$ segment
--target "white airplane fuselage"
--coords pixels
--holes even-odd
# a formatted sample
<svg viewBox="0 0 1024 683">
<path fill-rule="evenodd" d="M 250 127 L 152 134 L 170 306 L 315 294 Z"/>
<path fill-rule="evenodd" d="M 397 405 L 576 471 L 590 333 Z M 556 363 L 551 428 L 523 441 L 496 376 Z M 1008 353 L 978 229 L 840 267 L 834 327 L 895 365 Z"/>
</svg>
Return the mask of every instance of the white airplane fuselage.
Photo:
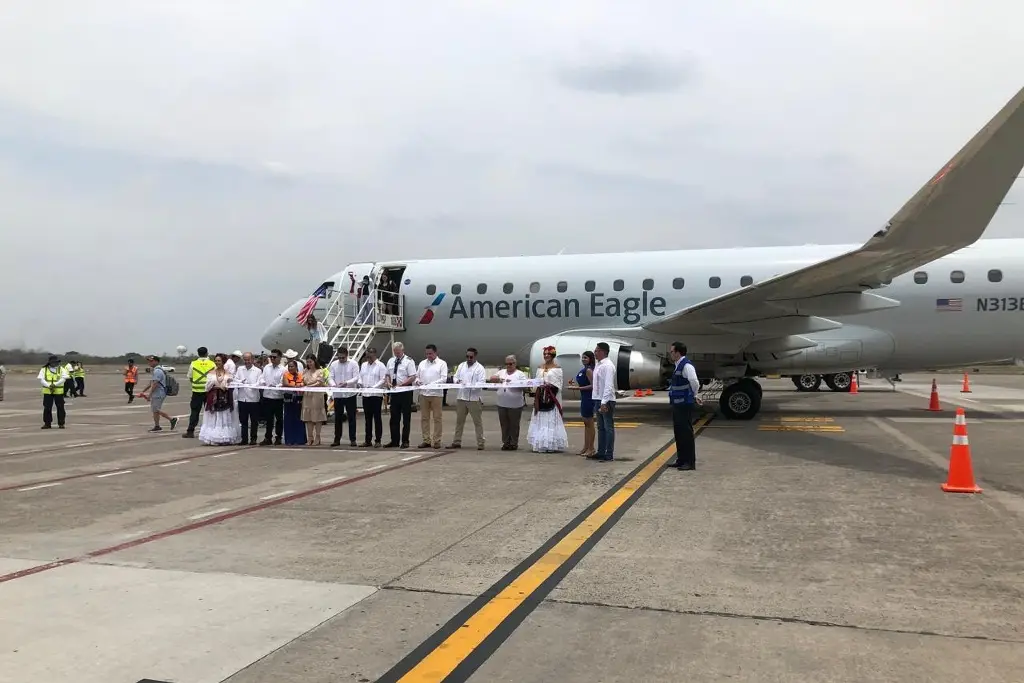
<svg viewBox="0 0 1024 683">
<path fill-rule="evenodd" d="M 663 360 L 672 341 L 683 340 L 702 375 L 719 376 L 721 367 L 745 363 L 759 373 L 801 374 L 839 372 L 872 366 L 890 374 L 940 367 L 948 367 L 1024 356 L 1024 239 L 987 239 L 932 262 L 871 292 L 898 301 L 900 306 L 847 316 L 830 316 L 841 328 L 801 335 L 818 345 L 785 353 L 741 353 L 749 338 L 733 335 L 686 334 L 658 335 L 642 330 L 643 324 L 746 285 L 801 268 L 855 249 L 855 245 L 714 249 L 572 255 L 416 260 L 386 264 L 404 266 L 399 289 L 404 298 L 404 329 L 394 335 L 418 361 L 426 344 L 435 343 L 442 357 L 460 360 L 466 347 L 475 347 L 483 364 L 498 365 L 507 354 L 516 354 L 524 365 L 539 340 L 555 336 L 569 346 L 588 345 L 605 337 L 627 340 L 633 350 Z M 265 348 L 305 348 L 309 334 L 294 321 L 302 298 L 275 320 L 261 339 Z M 373 263 L 348 266 L 331 279 L 339 287 L 347 287 L 350 271 L 358 278 L 369 273 Z M 384 352 L 390 335 L 382 332 L 372 343 Z M 927 273 L 927 283 L 915 282 L 915 273 Z M 327 304 L 322 300 L 315 314 L 322 319 Z M 574 355 L 584 348 L 564 349 Z"/>
</svg>

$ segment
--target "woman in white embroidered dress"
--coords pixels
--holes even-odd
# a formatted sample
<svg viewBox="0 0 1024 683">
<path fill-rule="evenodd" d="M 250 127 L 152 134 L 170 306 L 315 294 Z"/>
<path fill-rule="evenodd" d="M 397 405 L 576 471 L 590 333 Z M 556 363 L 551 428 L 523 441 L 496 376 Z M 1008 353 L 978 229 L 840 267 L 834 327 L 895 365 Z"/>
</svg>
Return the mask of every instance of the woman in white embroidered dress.
<svg viewBox="0 0 1024 683">
<path fill-rule="evenodd" d="M 208 445 L 229 445 L 239 443 L 241 439 L 241 427 L 234 402 L 234 397 L 229 386 L 233 378 L 224 366 L 228 357 L 224 354 L 217 354 L 214 359 L 215 369 L 207 376 L 206 385 L 207 394 L 202 423 L 198 437 L 201 442 Z"/>
<path fill-rule="evenodd" d="M 560 395 L 563 382 L 562 370 L 555 361 L 556 350 L 552 345 L 543 349 L 544 362 L 536 372 L 536 379 L 543 380 L 544 384 L 537 387 L 534 399 L 534 406 L 527 437 L 534 452 L 563 452 L 568 446 L 568 439 L 564 425 Z"/>
</svg>

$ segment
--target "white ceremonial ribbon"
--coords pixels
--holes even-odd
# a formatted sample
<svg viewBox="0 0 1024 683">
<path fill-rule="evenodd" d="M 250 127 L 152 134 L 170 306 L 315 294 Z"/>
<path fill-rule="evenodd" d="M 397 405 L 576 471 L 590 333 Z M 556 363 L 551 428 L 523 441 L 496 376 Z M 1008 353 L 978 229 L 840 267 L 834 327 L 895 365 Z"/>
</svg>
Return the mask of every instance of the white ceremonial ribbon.
<svg viewBox="0 0 1024 683">
<path fill-rule="evenodd" d="M 545 384 L 545 380 L 535 379 L 524 380 L 476 383 L 440 383 L 418 384 L 389 388 L 391 389 L 377 388 L 343 387 L 325 386 L 305 386 L 299 387 L 277 386 L 247 384 L 231 382 L 228 387 L 234 389 L 243 388 L 265 390 L 269 389 L 287 392 L 333 393 L 341 391 L 354 392 L 358 395 L 377 395 L 392 394 L 423 390 L 443 390 L 474 389 L 495 390 L 505 388 L 535 388 Z"/>
</svg>

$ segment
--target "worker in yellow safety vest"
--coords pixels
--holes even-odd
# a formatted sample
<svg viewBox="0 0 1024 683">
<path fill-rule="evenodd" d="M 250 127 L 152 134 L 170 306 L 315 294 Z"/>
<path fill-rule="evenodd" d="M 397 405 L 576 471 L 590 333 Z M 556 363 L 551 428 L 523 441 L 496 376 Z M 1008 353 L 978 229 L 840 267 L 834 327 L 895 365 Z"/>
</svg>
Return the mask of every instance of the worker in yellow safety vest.
<svg viewBox="0 0 1024 683">
<path fill-rule="evenodd" d="M 190 415 L 187 430 L 182 434 L 182 438 L 195 438 L 195 430 L 198 425 L 200 414 L 205 404 L 207 394 L 206 389 L 207 376 L 215 369 L 215 362 L 208 357 L 208 349 L 200 346 L 197 350 L 197 358 L 190 363 L 188 374 L 188 380 L 191 386 Z"/>
<path fill-rule="evenodd" d="M 73 378 L 74 366 L 73 361 L 67 361 L 62 368 L 65 374 L 64 396 L 69 400 L 73 400 L 77 395 L 76 385 Z"/>
<path fill-rule="evenodd" d="M 75 382 L 77 395 L 81 397 L 85 397 L 84 388 L 85 390 L 85 377 L 86 373 L 84 367 L 80 361 L 75 363 L 72 375 Z"/>
<path fill-rule="evenodd" d="M 43 404 L 43 424 L 42 429 L 51 429 L 53 409 L 56 405 L 58 425 L 59 429 L 64 429 L 66 420 L 65 401 L 65 383 L 69 378 L 66 367 L 60 366 L 58 356 L 50 355 L 46 364 L 40 370 L 38 378 L 42 386 Z"/>
</svg>

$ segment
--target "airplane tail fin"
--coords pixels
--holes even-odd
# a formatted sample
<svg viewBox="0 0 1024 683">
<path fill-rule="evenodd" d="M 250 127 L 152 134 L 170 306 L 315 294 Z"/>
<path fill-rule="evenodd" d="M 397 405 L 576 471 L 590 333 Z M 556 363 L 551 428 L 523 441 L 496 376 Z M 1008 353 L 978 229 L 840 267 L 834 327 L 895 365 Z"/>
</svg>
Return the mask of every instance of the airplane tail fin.
<svg viewBox="0 0 1024 683">
<path fill-rule="evenodd" d="M 993 118 L 896 213 L 883 230 L 877 233 L 865 246 L 868 250 L 932 250 L 948 253 L 971 244 L 980 238 L 1024 167 L 1024 88 L 1022 88 Z M 900 229 L 914 225 L 928 225 L 928 230 Z"/>
</svg>

